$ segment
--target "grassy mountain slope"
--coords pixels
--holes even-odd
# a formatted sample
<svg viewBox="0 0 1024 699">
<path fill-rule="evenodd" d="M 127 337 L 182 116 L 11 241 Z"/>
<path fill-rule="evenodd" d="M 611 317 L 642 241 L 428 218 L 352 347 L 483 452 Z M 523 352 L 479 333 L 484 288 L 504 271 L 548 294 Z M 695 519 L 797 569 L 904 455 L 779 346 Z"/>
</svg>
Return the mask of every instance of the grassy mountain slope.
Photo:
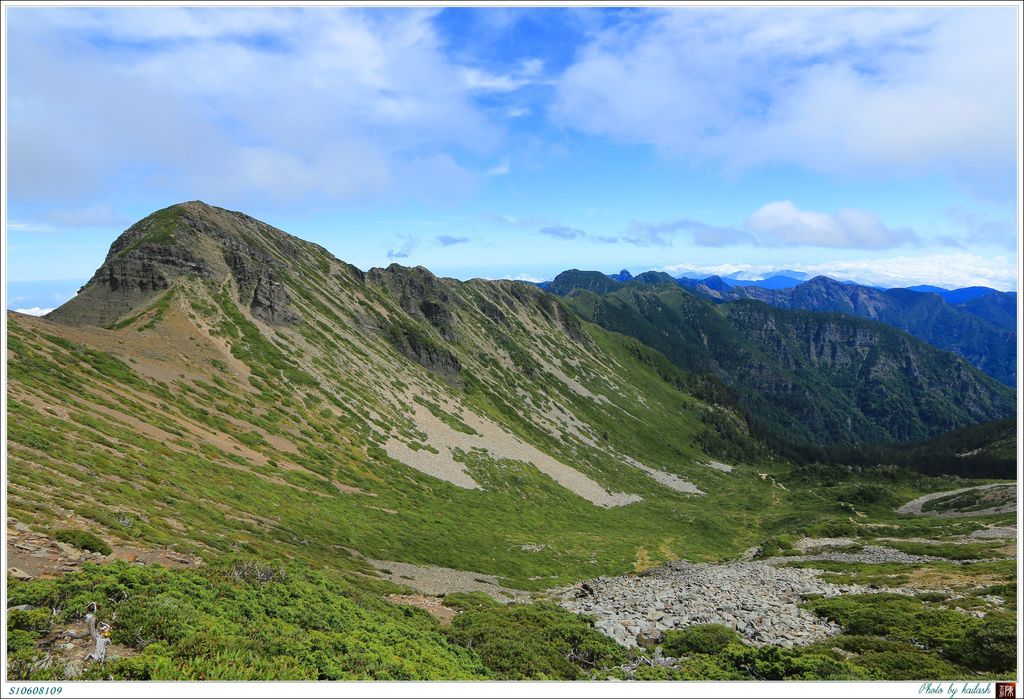
<svg viewBox="0 0 1024 699">
<path fill-rule="evenodd" d="M 193 202 L 160 211 L 126 231 L 83 293 L 44 320 L 9 314 L 10 512 L 39 528 L 75 521 L 118 541 L 177 547 L 204 555 L 246 551 L 270 557 L 296 557 L 353 572 L 368 569 L 348 548 L 379 559 L 392 558 L 499 574 L 516 586 L 532 587 L 630 567 L 639 556 L 652 561 L 684 555 L 705 558 L 736 553 L 755 540 L 775 493 L 769 484 L 702 466 L 713 457 L 742 465 L 764 455 L 734 410 L 698 399 L 685 390 L 691 378 L 639 343 L 580 322 L 550 295 L 522 283 L 440 280 L 425 270 L 393 267 L 362 273 L 315 246 L 242 215 Z M 705 518 L 708 508 L 729 517 Z"/>
<path fill-rule="evenodd" d="M 826 277 L 818 277 L 790 288 L 772 289 L 750 286 L 722 289 L 714 285 L 694 285 L 695 290 L 717 300 L 754 299 L 780 308 L 826 312 L 839 312 L 878 321 L 906 332 L 938 348 L 959 354 L 974 366 L 1009 386 L 1016 384 L 1016 312 L 1015 295 L 996 293 L 973 299 L 961 305 L 955 304 L 934 293 L 922 293 L 906 289 L 879 289 L 853 284 L 844 284 Z"/>
<path fill-rule="evenodd" d="M 769 432 L 786 440 L 815 445 L 919 440 L 959 427 L 1006 416 L 1013 411 L 1013 392 L 948 354 L 884 325 L 843 315 L 781 310 L 758 302 L 744 301 L 716 305 L 692 295 L 673 284 L 647 285 L 632 283 L 603 296 L 586 290 L 574 290 L 565 299 L 581 316 L 611 330 L 634 337 L 664 353 L 670 360 L 687 371 L 714 375 L 736 392 L 742 405 Z"/>
<path fill-rule="evenodd" d="M 503 584 L 534 591 L 602 574 L 641 571 L 668 559 L 723 560 L 776 536 L 961 536 L 987 523 L 1006 525 L 1010 514 L 953 520 L 897 514 L 892 507 L 924 492 L 949 489 L 950 482 L 885 468 L 790 468 L 751 435 L 730 391 L 714 378 L 685 371 L 642 342 L 579 320 L 558 298 L 518 282 L 456 281 L 397 266 L 362 273 L 321 249 L 244 215 L 193 202 L 164 209 L 126 231 L 80 296 L 45 319 L 8 313 L 8 542 L 19 559 L 32 562 L 43 538 L 50 552 L 72 544 L 60 567 L 25 583 L 10 571 L 8 594 L 8 615 L 8 680 L 118 679 L 571 679 L 631 676 L 618 666 L 633 657 L 587 621 L 549 602 L 500 605 L 477 593 L 425 600 L 458 615 L 448 628 L 415 607 L 381 599 L 402 590 L 403 576 L 376 570 L 403 561 L 498 575 Z M 951 647 L 987 632 L 1005 662 L 1013 614 L 992 614 L 981 620 L 908 598 L 904 615 L 884 614 L 867 633 L 794 649 L 733 645 L 718 658 L 697 654 L 678 670 L 651 667 L 647 679 L 764 679 L 768 667 L 782 679 L 971 677 L 1001 669 L 982 659 L 941 658 L 945 646 L 923 650 L 900 637 L 939 617 L 942 640 Z M 1013 560 L 979 562 L 977 572 L 941 561 L 923 573 L 975 590 L 965 570 L 1012 600 Z M 93 601 L 100 619 L 112 621 L 113 661 L 84 662 L 91 638 L 67 643 L 66 630 L 81 631 Z M 890 574 L 884 564 L 835 571 L 861 582 Z M 93 565 L 77 549 L 107 545 L 118 559 Z M 828 614 L 871 614 L 871 601 L 854 600 Z M 862 649 L 888 643 L 884 662 Z M 991 556 L 994 546 L 971 545 L 971 555 Z M 739 335 L 732 324 L 707 327 Z M 774 539 L 776 550 L 796 541 Z"/>
</svg>

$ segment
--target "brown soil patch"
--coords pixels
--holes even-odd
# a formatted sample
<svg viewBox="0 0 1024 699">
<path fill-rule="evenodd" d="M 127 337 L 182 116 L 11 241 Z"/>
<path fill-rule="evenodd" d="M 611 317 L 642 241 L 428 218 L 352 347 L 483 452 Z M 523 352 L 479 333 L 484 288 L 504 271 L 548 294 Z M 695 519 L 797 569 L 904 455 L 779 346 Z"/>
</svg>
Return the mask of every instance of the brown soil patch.
<svg viewBox="0 0 1024 699">
<path fill-rule="evenodd" d="M 992 585 L 1004 581 L 1000 576 L 989 574 L 974 574 L 970 575 L 949 571 L 936 570 L 928 568 L 921 568 L 913 571 L 909 575 L 908 586 L 916 588 L 927 589 L 960 588 Z"/>
<path fill-rule="evenodd" d="M 450 626 L 454 617 L 459 613 L 455 609 L 444 606 L 440 598 L 423 595 L 407 595 L 389 594 L 386 599 L 396 604 L 412 606 L 425 610 L 434 617 L 435 617 L 442 626 Z"/>
<path fill-rule="evenodd" d="M 157 564 L 171 568 L 181 568 L 194 567 L 202 564 L 202 558 L 174 551 L 170 548 L 148 549 L 126 544 L 111 542 L 112 553 L 106 556 L 93 552 L 83 551 L 34 531 L 9 518 L 6 534 L 7 568 L 16 568 L 35 578 L 49 578 L 76 571 L 84 562 L 104 563 L 121 560 L 142 565 Z M 71 525 L 75 528 L 88 530 L 88 527 Z"/>
</svg>

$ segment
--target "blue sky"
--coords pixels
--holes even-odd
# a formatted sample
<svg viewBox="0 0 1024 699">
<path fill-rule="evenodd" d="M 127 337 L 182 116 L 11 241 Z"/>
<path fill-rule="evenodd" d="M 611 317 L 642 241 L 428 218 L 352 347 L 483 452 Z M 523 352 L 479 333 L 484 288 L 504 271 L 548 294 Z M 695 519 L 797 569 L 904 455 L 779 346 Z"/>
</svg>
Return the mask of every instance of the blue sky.
<svg viewBox="0 0 1024 699">
<path fill-rule="evenodd" d="M 7 249 L 8 307 L 51 307 L 91 275 L 120 231 L 155 209 L 192 199 L 244 211 L 312 241 L 363 269 L 398 262 L 457 277 L 549 278 L 564 268 L 756 274 L 782 267 L 884 285 L 927 283 L 1016 288 L 1017 216 L 1017 7 L 584 8 L 8 8 L 8 168 Z"/>
</svg>

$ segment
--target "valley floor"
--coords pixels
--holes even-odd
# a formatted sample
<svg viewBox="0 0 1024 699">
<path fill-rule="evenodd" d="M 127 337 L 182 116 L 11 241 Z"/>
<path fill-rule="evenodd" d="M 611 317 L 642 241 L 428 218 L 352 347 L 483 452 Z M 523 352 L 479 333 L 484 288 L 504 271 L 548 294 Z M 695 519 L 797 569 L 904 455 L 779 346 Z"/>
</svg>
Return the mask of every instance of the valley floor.
<svg viewBox="0 0 1024 699">
<path fill-rule="evenodd" d="M 544 621 L 553 627 L 575 617 L 612 642 L 602 669 L 592 665 L 578 678 L 608 676 L 636 679 L 736 679 L 738 657 L 706 652 L 707 634 L 719 634 L 733 654 L 786 654 L 795 669 L 812 658 L 815 669 L 787 675 L 777 667 L 752 676 L 762 679 L 837 677 L 881 679 L 933 679 L 995 677 L 1012 672 L 1011 658 L 992 659 L 1013 646 L 998 633 L 1016 628 L 1016 527 L 1005 512 L 1016 486 L 1003 483 L 934 493 L 894 509 L 898 514 L 951 515 L 973 507 L 975 520 L 956 519 L 959 534 L 942 528 L 943 517 L 923 519 L 925 530 L 905 525 L 907 536 L 778 537 L 746 552 L 740 559 L 718 563 L 671 562 L 627 575 L 606 576 L 532 593 L 506 586 L 492 574 L 363 558 L 399 589 L 375 593 L 397 607 L 426 612 L 450 642 L 475 623 L 510 623 L 501 617 L 536 609 L 552 615 L 552 603 L 573 614 Z M 206 573 L 202 560 L 167 550 L 146 550 L 120 546 L 106 554 L 83 551 L 9 520 L 7 532 L 9 576 L 16 585 L 9 606 L 33 597 L 25 593 L 54 575 L 63 582 L 119 563 L 141 571 L 167 567 Z M 37 643 L 34 676 L 86 676 L 95 669 L 83 660 L 92 649 L 91 639 L 66 638 L 66 632 L 81 632 L 84 626 L 77 617 L 51 627 Z M 109 647 L 110 663 L 137 662 L 147 646 L 118 641 Z M 976 490 L 986 498 L 963 498 Z M 828 671 L 830 657 L 841 663 Z M 932 536 L 919 536 L 931 526 Z"/>
</svg>

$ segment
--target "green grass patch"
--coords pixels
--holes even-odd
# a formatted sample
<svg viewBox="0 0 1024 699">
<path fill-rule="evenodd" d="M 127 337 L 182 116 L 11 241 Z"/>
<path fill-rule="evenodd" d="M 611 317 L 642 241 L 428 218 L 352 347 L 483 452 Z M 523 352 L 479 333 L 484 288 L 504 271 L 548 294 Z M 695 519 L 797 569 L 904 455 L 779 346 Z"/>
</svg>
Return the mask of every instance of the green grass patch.
<svg viewBox="0 0 1024 699">
<path fill-rule="evenodd" d="M 53 536 L 56 540 L 64 542 L 83 550 L 100 553 L 104 555 L 109 555 L 112 551 L 111 547 L 99 537 L 89 532 L 78 530 L 61 529 L 53 532 Z"/>
</svg>

